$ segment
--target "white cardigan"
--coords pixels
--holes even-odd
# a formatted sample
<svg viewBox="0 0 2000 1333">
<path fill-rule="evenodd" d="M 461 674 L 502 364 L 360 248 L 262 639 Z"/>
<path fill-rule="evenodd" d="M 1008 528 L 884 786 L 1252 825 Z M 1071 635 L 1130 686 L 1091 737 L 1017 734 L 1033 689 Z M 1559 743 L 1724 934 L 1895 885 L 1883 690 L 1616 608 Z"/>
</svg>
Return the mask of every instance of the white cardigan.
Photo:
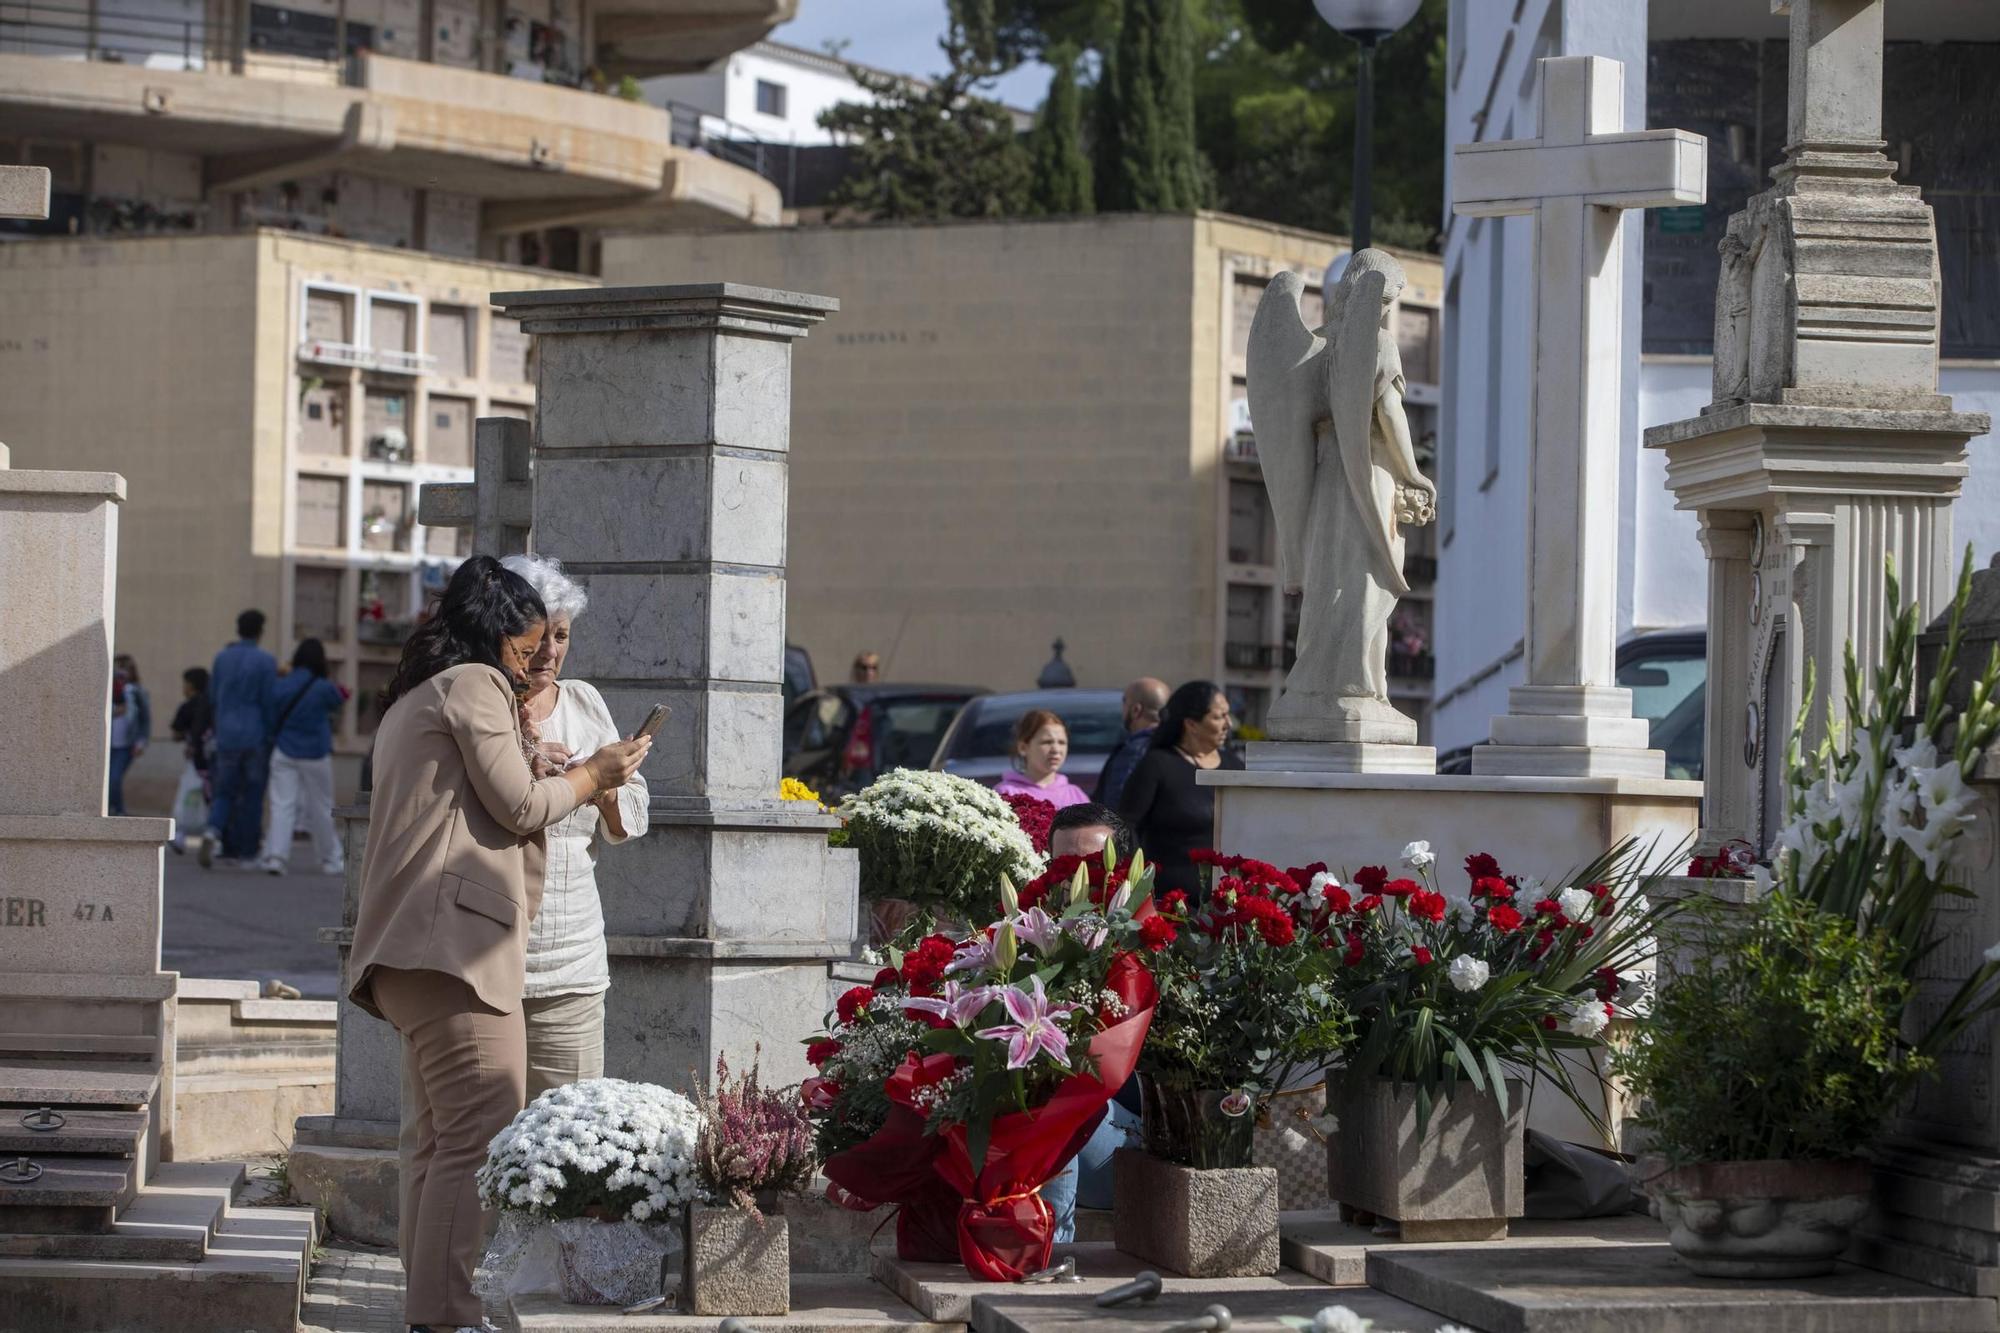
<svg viewBox="0 0 2000 1333">
<path fill-rule="evenodd" d="M 648 826 L 648 788 L 644 778 L 635 773 L 617 794 L 624 834 L 614 837 L 595 806 L 587 802 L 546 831 L 547 863 L 541 908 L 529 928 L 524 992 L 527 997 L 601 993 L 610 987 L 604 925 L 594 868 L 599 848 L 645 834 Z M 585 681 L 558 681 L 558 699 L 552 714 L 536 726 L 541 739 L 567 746 L 577 760 L 622 737 L 599 692 Z"/>
</svg>

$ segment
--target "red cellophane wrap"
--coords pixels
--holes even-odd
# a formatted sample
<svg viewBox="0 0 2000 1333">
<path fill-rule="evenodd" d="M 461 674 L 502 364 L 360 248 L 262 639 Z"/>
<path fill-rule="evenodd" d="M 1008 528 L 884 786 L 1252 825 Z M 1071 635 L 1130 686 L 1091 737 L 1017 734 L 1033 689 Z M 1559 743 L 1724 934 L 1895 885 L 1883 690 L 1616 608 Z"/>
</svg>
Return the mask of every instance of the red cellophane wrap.
<svg viewBox="0 0 2000 1333">
<path fill-rule="evenodd" d="M 1091 1040 L 1088 1049 L 1098 1072 L 1074 1074 L 1061 1083 L 1046 1104 L 995 1118 L 983 1166 L 976 1170 L 971 1162 L 967 1126 L 954 1124 L 936 1137 L 943 1149 L 934 1157 L 934 1169 L 962 1200 L 957 1211 L 957 1253 L 970 1273 L 983 1280 L 1009 1282 L 1048 1266 L 1053 1242 L 1054 1216 L 1037 1191 L 1075 1156 L 1097 1127 L 1111 1098 L 1133 1073 L 1156 1005 L 1157 992 L 1151 973 L 1131 954 L 1121 954 L 1112 964 L 1105 987 L 1120 998 L 1128 1012 Z"/>
<path fill-rule="evenodd" d="M 866 1212 L 887 1203 L 897 1203 L 896 1229 L 898 1257 L 910 1262 L 951 1262 L 959 1255 L 954 1222 L 960 1197 L 938 1176 L 934 1165 L 941 1141 L 925 1132 L 925 1118 L 907 1105 L 895 1104 L 883 1128 L 866 1141 L 832 1156 L 822 1168 L 831 1184 L 827 1196 L 836 1205 Z"/>
</svg>

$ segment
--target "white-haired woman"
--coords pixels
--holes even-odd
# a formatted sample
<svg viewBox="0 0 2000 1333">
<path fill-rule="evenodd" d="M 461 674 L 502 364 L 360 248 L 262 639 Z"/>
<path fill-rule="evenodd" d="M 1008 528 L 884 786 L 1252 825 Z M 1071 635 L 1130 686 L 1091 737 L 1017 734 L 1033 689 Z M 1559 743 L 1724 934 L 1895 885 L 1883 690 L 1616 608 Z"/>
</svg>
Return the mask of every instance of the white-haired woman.
<svg viewBox="0 0 2000 1333">
<path fill-rule="evenodd" d="M 623 786 L 581 806 L 547 831 L 547 860 L 541 909 L 530 926 L 524 992 L 528 1070 L 526 1093 L 529 1100 L 554 1086 L 603 1076 L 604 998 L 609 982 L 604 924 L 594 868 L 602 848 L 645 833 L 648 823 L 648 789 L 644 778 L 635 773 Z M 587 607 L 587 593 L 553 559 L 515 554 L 501 563 L 533 585 L 548 610 L 547 632 L 528 666 L 527 692 L 520 702 L 524 734 L 537 753 L 528 757 L 537 774 L 559 772 L 574 759 L 586 757 L 622 736 L 598 690 L 582 680 L 558 680 L 570 645 L 573 622 Z"/>
</svg>

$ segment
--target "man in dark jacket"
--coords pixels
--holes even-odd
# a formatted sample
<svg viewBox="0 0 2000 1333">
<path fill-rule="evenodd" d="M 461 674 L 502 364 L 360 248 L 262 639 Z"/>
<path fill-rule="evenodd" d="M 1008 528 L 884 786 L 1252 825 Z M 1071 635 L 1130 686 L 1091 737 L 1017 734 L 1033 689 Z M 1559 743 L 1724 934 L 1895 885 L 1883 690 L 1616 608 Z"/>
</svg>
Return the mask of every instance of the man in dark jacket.
<svg viewBox="0 0 2000 1333">
<path fill-rule="evenodd" d="M 1117 809 L 1126 783 L 1140 759 L 1146 753 L 1170 692 L 1166 682 L 1146 676 L 1133 681 L 1123 692 L 1123 717 L 1126 735 L 1106 761 L 1093 796 L 1096 803 Z"/>
</svg>

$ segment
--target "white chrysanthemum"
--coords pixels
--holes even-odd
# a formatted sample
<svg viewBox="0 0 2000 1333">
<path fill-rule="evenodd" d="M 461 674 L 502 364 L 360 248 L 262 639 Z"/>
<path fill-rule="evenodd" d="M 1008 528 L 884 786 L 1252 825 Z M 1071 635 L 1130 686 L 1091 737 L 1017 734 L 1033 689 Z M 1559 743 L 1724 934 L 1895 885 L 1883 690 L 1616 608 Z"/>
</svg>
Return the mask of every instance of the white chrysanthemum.
<svg viewBox="0 0 2000 1333">
<path fill-rule="evenodd" d="M 1452 959 L 1448 969 L 1449 981 L 1460 992 L 1476 992 L 1486 984 L 1490 976 L 1490 966 L 1484 961 L 1465 954 Z"/>
<path fill-rule="evenodd" d="M 644 1198 L 631 1204 L 629 1215 L 637 1221 L 694 1198 L 693 1152 L 700 1125 L 699 1111 L 689 1099 L 659 1086 L 614 1079 L 594 1079 L 559 1087 L 539 1097 L 494 1138 L 476 1179 L 482 1203 L 539 1213 L 556 1205 L 566 1187 L 595 1177 L 612 1191 L 644 1190 Z"/>
</svg>

